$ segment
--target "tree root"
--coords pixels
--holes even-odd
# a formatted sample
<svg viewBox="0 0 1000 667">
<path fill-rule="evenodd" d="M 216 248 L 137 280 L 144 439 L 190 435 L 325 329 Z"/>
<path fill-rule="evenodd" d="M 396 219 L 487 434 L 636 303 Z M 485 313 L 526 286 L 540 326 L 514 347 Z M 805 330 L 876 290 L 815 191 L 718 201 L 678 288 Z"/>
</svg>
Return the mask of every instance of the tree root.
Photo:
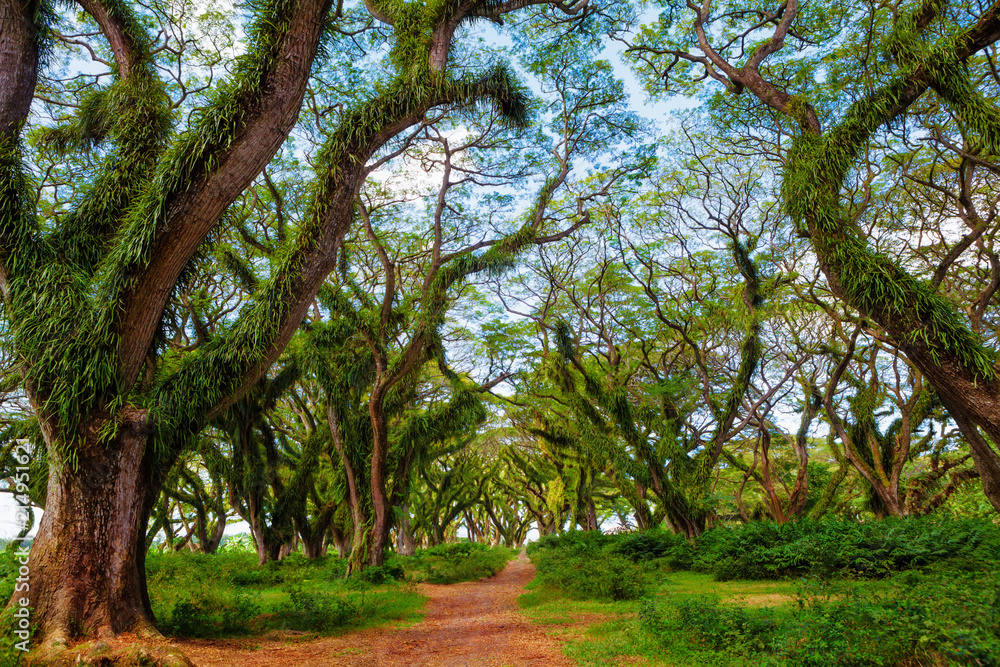
<svg viewBox="0 0 1000 667">
<path fill-rule="evenodd" d="M 122 635 L 116 638 L 90 641 L 69 646 L 58 644 L 46 644 L 30 652 L 27 656 L 26 665 L 30 666 L 65 667 L 80 665 L 91 665 L 97 667 L 194 667 L 193 663 L 185 656 L 181 650 L 164 639 L 142 638 L 126 635 Z"/>
</svg>

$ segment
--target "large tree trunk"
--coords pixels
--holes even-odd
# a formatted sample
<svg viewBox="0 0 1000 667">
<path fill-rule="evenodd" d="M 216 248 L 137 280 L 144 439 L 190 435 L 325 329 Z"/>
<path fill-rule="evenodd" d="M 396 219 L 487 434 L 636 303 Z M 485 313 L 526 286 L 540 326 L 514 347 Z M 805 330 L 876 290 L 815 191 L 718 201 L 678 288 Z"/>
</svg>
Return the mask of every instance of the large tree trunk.
<svg viewBox="0 0 1000 667">
<path fill-rule="evenodd" d="M 974 416 L 970 417 L 964 407 L 942 395 L 942 401 L 970 445 L 970 452 L 982 482 L 985 494 L 996 510 L 1000 513 L 1000 456 L 978 429 L 976 425 Z M 994 415 L 989 423 L 991 428 L 984 428 L 989 439 L 996 445 L 1000 444 L 1000 397 L 997 397 L 989 408 L 993 409 Z"/>
<path fill-rule="evenodd" d="M 762 481 L 765 492 L 765 500 L 769 506 L 770 512 L 775 522 L 779 524 L 785 523 L 787 519 L 781 502 L 777 495 L 771 467 L 770 454 L 771 437 L 770 433 L 766 428 L 762 428 L 760 445 L 762 462 Z"/>
<path fill-rule="evenodd" d="M 96 441 L 102 420 L 95 420 L 85 432 L 85 439 L 72 462 L 60 454 L 52 429 L 44 429 L 49 448 L 50 466 L 45 512 L 30 554 L 30 600 L 33 626 L 44 639 L 38 658 L 44 661 L 78 638 L 109 638 L 127 632 L 142 638 L 161 636 L 155 628 L 145 585 L 145 534 L 156 493 L 151 450 L 144 412 L 127 409 L 117 435 L 107 444 Z"/>
<path fill-rule="evenodd" d="M 338 558 L 342 559 L 347 557 L 349 553 L 351 544 L 350 537 L 336 526 L 332 526 L 330 530 L 336 550 L 337 550 Z"/>
<path fill-rule="evenodd" d="M 305 558 L 309 559 L 314 559 L 322 556 L 325 552 L 325 546 L 326 532 L 317 531 L 313 531 L 308 540 L 303 537 L 302 540 Z"/>
<path fill-rule="evenodd" d="M 346 574 L 350 575 L 363 569 L 368 546 L 367 521 L 362 504 L 361 494 L 357 475 L 340 428 L 338 416 L 333 407 L 328 405 L 327 410 L 328 421 L 334 445 L 339 455 L 341 462 L 344 467 L 348 490 L 347 499 L 352 521 L 352 537 L 348 565 Z M 338 542 L 338 553 L 341 553 L 341 546 Z"/>
</svg>

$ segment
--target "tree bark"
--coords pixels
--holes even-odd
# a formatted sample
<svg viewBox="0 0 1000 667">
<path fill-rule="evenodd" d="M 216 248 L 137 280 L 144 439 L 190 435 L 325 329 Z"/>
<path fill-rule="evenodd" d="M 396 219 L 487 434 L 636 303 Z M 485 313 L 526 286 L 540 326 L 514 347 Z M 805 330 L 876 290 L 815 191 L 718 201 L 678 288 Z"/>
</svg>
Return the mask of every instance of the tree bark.
<svg viewBox="0 0 1000 667">
<path fill-rule="evenodd" d="M 384 410 L 384 391 L 377 385 L 373 390 L 369 402 L 369 411 L 372 429 L 373 447 L 371 461 L 370 482 L 373 511 L 373 519 L 370 537 L 370 550 L 368 556 L 368 564 L 374 566 L 383 565 L 385 549 L 388 543 L 389 533 L 393 524 L 393 514 L 387 490 L 386 460 L 388 449 L 388 430 Z"/>
<path fill-rule="evenodd" d="M 334 525 L 330 528 L 333 540 L 339 558 L 346 558 L 350 551 L 351 538 Z"/>
<path fill-rule="evenodd" d="M 761 430 L 761 444 L 760 442 L 762 465 L 762 479 L 768 503 L 773 518 L 776 523 L 782 524 L 787 521 L 781 502 L 777 495 L 773 478 L 769 453 L 771 441 L 771 434 L 764 426 Z"/>
<path fill-rule="evenodd" d="M 400 555 L 405 556 L 414 556 L 416 547 L 410 523 L 409 502 L 404 502 L 400 508 L 400 516 L 397 522 L 397 550 Z"/>
<path fill-rule="evenodd" d="M 104 419 L 93 420 L 73 463 L 61 456 L 51 429 L 44 429 L 51 459 L 45 511 L 29 557 L 31 582 L 42 581 L 44 585 L 31 585 L 29 597 L 33 609 L 32 624 L 44 638 L 43 651 L 61 648 L 80 636 L 107 638 L 129 631 L 139 637 L 160 636 L 152 623 L 152 615 L 145 586 L 145 533 L 152 504 L 152 458 L 144 411 L 128 410 L 115 438 L 109 443 L 97 442 L 98 428 Z"/>
<path fill-rule="evenodd" d="M 340 429 L 338 417 L 332 405 L 327 406 L 327 415 L 333 441 L 345 471 L 348 489 L 347 500 L 352 520 L 352 536 L 347 571 L 347 575 L 360 571 L 364 565 L 367 548 L 367 536 L 366 532 L 367 520 L 365 516 L 356 472 Z M 343 549 L 338 541 L 338 554 Z"/>
</svg>

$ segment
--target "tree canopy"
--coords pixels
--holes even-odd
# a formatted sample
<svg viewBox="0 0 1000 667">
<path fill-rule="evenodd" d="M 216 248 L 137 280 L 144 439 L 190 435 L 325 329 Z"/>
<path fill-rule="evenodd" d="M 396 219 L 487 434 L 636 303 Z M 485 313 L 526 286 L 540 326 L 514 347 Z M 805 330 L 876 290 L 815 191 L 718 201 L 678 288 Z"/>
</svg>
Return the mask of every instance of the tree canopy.
<svg viewBox="0 0 1000 667">
<path fill-rule="evenodd" d="M 6 488 L 44 511 L 33 546 L 31 603 L 43 660 L 63 658 L 78 635 L 157 635 L 145 583 L 144 558 L 149 548 L 215 551 L 235 516 L 246 522 L 262 563 L 301 548 L 315 558 L 333 544 L 354 571 L 382 564 L 385 553 L 458 538 L 521 545 L 529 531 L 597 530 L 612 521 L 643 528 L 663 525 L 691 539 L 723 523 L 839 515 L 910 516 L 951 509 L 979 516 L 1000 510 L 1000 441 L 998 188 L 1000 5 L 974 2 L 696 3 L 530 0 L 324 1 L 253 0 L 230 10 L 193 3 L 3 1 L 0 46 L 0 428 Z M 29 482 L 21 481 L 16 442 L 32 442 Z M 635 76 L 649 97 L 643 108 L 623 80 Z"/>
</svg>

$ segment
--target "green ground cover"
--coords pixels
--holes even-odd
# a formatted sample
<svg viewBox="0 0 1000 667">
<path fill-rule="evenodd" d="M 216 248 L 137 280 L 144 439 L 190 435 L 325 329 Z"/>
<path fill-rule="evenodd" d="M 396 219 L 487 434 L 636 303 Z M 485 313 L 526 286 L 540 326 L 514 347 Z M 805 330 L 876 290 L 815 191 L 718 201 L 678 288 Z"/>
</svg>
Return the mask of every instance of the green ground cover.
<svg viewBox="0 0 1000 667">
<path fill-rule="evenodd" d="M 147 558 L 147 579 L 152 605 L 159 629 L 169 636 L 202 638 L 262 635 L 275 630 L 292 630 L 323 635 L 396 622 L 414 622 L 421 617 L 420 610 L 426 599 L 416 591 L 416 582 L 451 583 L 476 579 L 498 573 L 515 552 L 505 548 L 489 548 L 483 545 L 460 543 L 420 550 L 412 557 L 391 556 L 382 567 L 371 568 L 347 579 L 346 562 L 331 555 L 309 561 L 297 553 L 283 560 L 258 566 L 256 554 L 241 548 L 224 549 L 215 555 L 151 552 Z M 0 598 L 10 599 L 18 570 L 11 552 L 0 549 Z M 4 654 L 11 646 L 2 646 L 0 654 Z"/>
<path fill-rule="evenodd" d="M 923 519 L 848 525 L 838 521 L 792 526 L 759 525 L 711 531 L 691 544 L 667 533 L 651 532 L 612 537 L 579 533 L 543 540 L 528 550 L 540 573 L 521 602 L 526 614 L 539 623 L 552 624 L 567 638 L 566 654 L 582 665 L 618 665 L 627 660 L 649 665 L 864 666 L 972 665 L 986 667 L 1000 664 L 1000 531 L 993 523 L 938 519 Z M 629 588 L 614 583 L 628 579 L 638 583 Z"/>
<path fill-rule="evenodd" d="M 309 560 L 297 555 L 258 567 L 255 553 L 240 552 L 205 555 L 189 553 L 150 554 L 147 563 L 147 576 L 154 613 L 165 635 L 191 637 L 255 635 L 274 630 L 293 630 L 325 634 L 379 625 L 392 621 L 416 621 L 425 599 L 415 589 L 416 582 L 453 583 L 487 577 L 503 569 L 512 552 L 508 549 L 461 543 L 420 550 L 412 557 L 391 556 L 383 566 L 370 568 L 346 578 L 346 561 L 332 556 Z"/>
</svg>

